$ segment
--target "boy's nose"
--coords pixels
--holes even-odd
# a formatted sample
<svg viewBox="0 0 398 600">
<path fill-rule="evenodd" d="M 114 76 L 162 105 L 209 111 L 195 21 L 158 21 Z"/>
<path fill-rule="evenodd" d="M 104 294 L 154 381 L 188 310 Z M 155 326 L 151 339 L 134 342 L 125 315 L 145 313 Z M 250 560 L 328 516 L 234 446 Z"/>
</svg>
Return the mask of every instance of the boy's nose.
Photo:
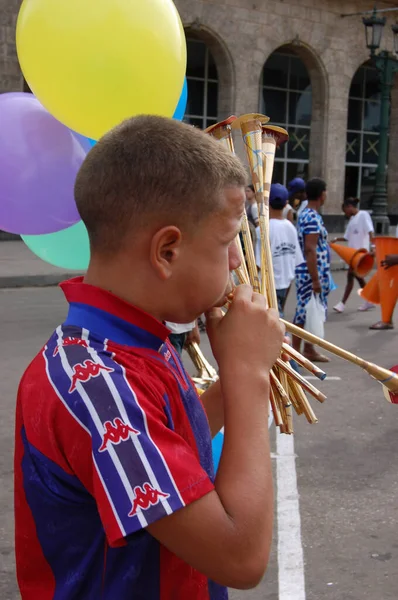
<svg viewBox="0 0 398 600">
<path fill-rule="evenodd" d="M 237 245 L 235 241 L 230 245 L 229 250 L 229 270 L 232 271 L 236 269 L 241 265 L 241 261 Z"/>
</svg>

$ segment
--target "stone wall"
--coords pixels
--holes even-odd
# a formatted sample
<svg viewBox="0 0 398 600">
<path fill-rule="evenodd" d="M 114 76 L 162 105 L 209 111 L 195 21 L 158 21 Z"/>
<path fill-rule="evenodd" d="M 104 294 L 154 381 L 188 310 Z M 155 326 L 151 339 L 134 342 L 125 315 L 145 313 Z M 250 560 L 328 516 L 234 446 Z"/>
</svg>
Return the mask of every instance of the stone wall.
<svg viewBox="0 0 398 600">
<path fill-rule="evenodd" d="M 17 91 L 22 90 L 23 80 L 20 70 L 16 53 L 15 32 L 16 19 L 20 4 L 20 0 L 0 0 L 0 93 L 4 92 Z"/>
<path fill-rule="evenodd" d="M 368 58 L 361 17 L 340 18 L 341 13 L 355 12 L 372 8 L 372 3 L 363 1 L 349 2 L 328 0 L 175 0 L 188 33 L 206 40 L 214 53 L 220 77 L 220 119 L 232 113 L 239 114 L 259 110 L 260 81 L 263 65 L 271 54 L 282 45 L 289 45 L 302 59 L 310 73 L 313 89 L 313 116 L 311 134 L 310 174 L 325 177 L 329 187 L 329 199 L 324 213 L 339 214 L 344 191 L 346 136 L 349 91 L 352 79 L 356 71 Z M 396 177 L 390 177 L 389 190 L 392 212 L 398 212 L 398 182 Z M 398 117 L 397 102 L 394 102 L 393 111 L 394 128 L 391 132 L 391 148 L 398 146 Z M 389 25 L 396 21 L 390 14 L 383 38 L 383 47 L 392 50 L 393 37 Z M 378 8 L 394 6 L 394 2 L 378 3 Z"/>
</svg>

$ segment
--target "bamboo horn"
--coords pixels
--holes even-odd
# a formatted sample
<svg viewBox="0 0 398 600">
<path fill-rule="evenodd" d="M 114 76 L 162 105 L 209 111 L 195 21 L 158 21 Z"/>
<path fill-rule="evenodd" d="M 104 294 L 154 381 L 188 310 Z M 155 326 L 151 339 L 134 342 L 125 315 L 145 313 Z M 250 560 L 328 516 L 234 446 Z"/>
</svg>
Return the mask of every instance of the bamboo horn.
<svg viewBox="0 0 398 600">
<path fill-rule="evenodd" d="M 277 308 L 277 300 L 272 267 L 272 259 L 269 242 L 269 237 L 268 210 L 266 210 L 264 199 L 264 159 L 262 139 L 262 127 L 269 119 L 264 115 L 253 114 L 242 115 L 231 124 L 233 129 L 240 129 L 243 137 L 252 178 L 259 215 L 259 219 L 261 242 L 261 293 L 267 297 L 269 305 L 273 308 Z"/>
<path fill-rule="evenodd" d="M 356 355 L 312 334 L 309 332 L 289 322 L 282 319 L 282 321 L 285 325 L 287 330 L 294 335 L 310 343 L 314 344 L 331 353 L 341 358 L 359 366 L 391 392 L 398 392 L 398 375 L 389 370 L 367 361 Z"/>
<path fill-rule="evenodd" d="M 241 230 L 243 241 L 244 249 L 246 253 L 247 269 L 250 277 L 250 281 L 254 291 L 259 292 L 260 290 L 260 285 L 255 258 L 253 246 L 250 233 L 250 229 L 246 213 L 245 213 L 242 219 L 242 225 Z M 238 119 L 234 116 L 230 116 L 229 118 L 205 129 L 204 132 L 210 135 L 225 145 L 230 152 L 235 153 L 232 131 L 233 125 Z M 264 116 L 265 122 L 267 122 L 268 118 Z"/>
<path fill-rule="evenodd" d="M 276 293 L 272 262 L 272 255 L 270 246 L 269 225 L 269 200 L 275 160 L 276 149 L 289 140 L 288 132 L 283 128 L 262 123 L 261 127 L 262 131 L 263 169 L 263 201 L 259 209 L 259 215 L 264 215 L 264 240 L 263 244 L 265 264 L 266 283 L 269 296 L 276 299 Z"/>
<path fill-rule="evenodd" d="M 234 148 L 233 139 L 231 135 L 231 124 L 235 121 L 237 117 L 233 115 L 224 120 L 205 129 L 204 132 L 210 135 L 219 141 L 226 146 L 228 150 L 234 153 Z"/>
</svg>

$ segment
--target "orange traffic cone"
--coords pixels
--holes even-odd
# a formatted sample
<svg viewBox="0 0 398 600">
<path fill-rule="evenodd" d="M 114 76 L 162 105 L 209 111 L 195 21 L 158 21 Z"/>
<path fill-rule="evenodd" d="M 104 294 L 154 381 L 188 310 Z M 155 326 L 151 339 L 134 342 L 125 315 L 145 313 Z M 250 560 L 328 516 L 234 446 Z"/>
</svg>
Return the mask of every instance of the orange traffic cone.
<svg viewBox="0 0 398 600">
<path fill-rule="evenodd" d="M 387 269 L 381 266 L 381 263 L 388 254 L 398 254 L 398 238 L 383 236 L 374 238 L 376 249 L 377 271 L 379 283 L 381 311 L 383 323 L 391 323 L 394 310 L 398 297 L 398 265 Z"/>
<path fill-rule="evenodd" d="M 373 267 L 374 261 L 374 257 L 365 249 L 355 249 L 346 247 L 335 243 L 331 243 L 330 247 L 345 261 L 358 277 L 365 277 L 370 272 Z"/>
<path fill-rule="evenodd" d="M 365 300 L 373 304 L 380 304 L 380 294 L 379 283 L 378 272 L 376 272 L 369 281 L 364 288 L 358 290 L 358 294 Z"/>
</svg>

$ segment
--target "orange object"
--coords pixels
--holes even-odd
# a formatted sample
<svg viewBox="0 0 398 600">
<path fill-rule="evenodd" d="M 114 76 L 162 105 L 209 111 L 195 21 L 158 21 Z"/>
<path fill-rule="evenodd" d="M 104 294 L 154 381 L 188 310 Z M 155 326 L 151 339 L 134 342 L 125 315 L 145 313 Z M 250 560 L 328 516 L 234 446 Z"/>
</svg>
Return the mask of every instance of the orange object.
<svg viewBox="0 0 398 600">
<path fill-rule="evenodd" d="M 380 304 L 380 295 L 379 282 L 378 271 L 372 277 L 364 288 L 358 290 L 358 294 L 365 300 L 371 303 L 376 304 Z"/>
<path fill-rule="evenodd" d="M 331 243 L 330 247 L 345 261 L 358 277 L 364 277 L 372 270 L 374 263 L 374 257 L 365 249 L 355 249 L 340 245 L 341 244 Z"/>
<path fill-rule="evenodd" d="M 383 323 L 391 323 L 394 310 L 398 297 L 398 265 L 387 269 L 381 266 L 381 263 L 388 254 L 398 254 L 398 238 L 383 236 L 373 238 L 376 248 L 377 271 L 379 284 L 382 319 Z"/>
</svg>

